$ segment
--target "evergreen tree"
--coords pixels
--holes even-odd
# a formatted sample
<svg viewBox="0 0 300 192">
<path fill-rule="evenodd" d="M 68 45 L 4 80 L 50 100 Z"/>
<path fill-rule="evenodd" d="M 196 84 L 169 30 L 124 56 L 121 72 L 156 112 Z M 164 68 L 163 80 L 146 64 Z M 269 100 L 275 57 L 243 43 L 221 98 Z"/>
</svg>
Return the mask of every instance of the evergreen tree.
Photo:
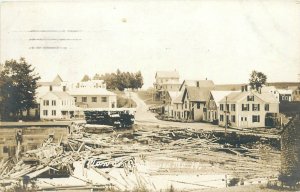
<svg viewBox="0 0 300 192">
<path fill-rule="evenodd" d="M 1 115 L 3 119 L 9 118 L 11 114 L 15 117 L 22 116 L 22 112 L 26 110 L 29 111 L 29 109 L 36 107 L 35 95 L 37 87 L 38 87 L 37 82 L 40 78 L 34 71 L 35 70 L 31 65 L 26 62 L 24 58 L 20 58 L 19 62 L 15 60 L 6 61 L 0 75 L 0 85 L 1 111 Z"/>
</svg>

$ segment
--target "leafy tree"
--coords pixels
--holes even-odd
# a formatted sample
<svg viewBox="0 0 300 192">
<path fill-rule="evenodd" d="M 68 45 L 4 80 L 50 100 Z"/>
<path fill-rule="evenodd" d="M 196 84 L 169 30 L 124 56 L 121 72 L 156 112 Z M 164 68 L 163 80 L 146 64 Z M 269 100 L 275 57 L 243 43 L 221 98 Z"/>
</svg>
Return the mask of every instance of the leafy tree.
<svg viewBox="0 0 300 192">
<path fill-rule="evenodd" d="M 81 81 L 81 82 L 85 82 L 91 80 L 91 79 L 88 75 L 84 75 L 84 76 Z"/>
<path fill-rule="evenodd" d="M 143 78 L 141 73 L 139 70 L 137 73 L 123 72 L 122 73 L 119 69 L 115 72 L 117 73 L 107 73 L 103 75 L 95 74 L 96 75 L 92 78 L 95 79 L 100 79 L 105 81 L 108 89 L 117 89 L 121 91 L 122 91 L 127 88 L 136 89 L 141 88 L 143 85 Z"/>
<path fill-rule="evenodd" d="M 263 84 L 264 86 L 267 80 L 267 76 L 261 72 L 258 72 L 254 70 L 254 72 L 253 70 L 250 76 L 249 83 L 252 89 L 260 90 L 258 89 L 262 87 Z"/>
<path fill-rule="evenodd" d="M 29 109 L 36 107 L 35 95 L 37 87 L 38 87 L 37 82 L 40 78 L 38 74 L 34 72 L 35 69 L 29 64 L 25 60 L 25 59 L 21 57 L 19 61 L 13 60 L 6 61 L 0 74 L 0 97 L 1 115 L 2 119 L 7 119 L 11 116 L 16 117 L 22 116 L 22 112 L 26 110 L 29 111 Z"/>
</svg>

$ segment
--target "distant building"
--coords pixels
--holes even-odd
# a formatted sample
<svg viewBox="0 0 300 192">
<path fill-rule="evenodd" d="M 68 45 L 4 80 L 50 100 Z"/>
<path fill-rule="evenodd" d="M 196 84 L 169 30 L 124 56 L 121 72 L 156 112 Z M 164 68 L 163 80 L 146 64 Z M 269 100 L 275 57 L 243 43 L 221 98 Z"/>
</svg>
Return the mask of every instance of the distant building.
<svg viewBox="0 0 300 192">
<path fill-rule="evenodd" d="M 300 101 L 300 86 L 296 87 L 292 87 L 290 88 L 292 91 L 292 101 Z"/>
<path fill-rule="evenodd" d="M 242 128 L 259 127 L 274 126 L 274 119 L 279 112 L 279 103 L 277 99 L 270 93 L 259 93 L 255 91 L 245 91 L 245 90 L 241 92 L 235 92 L 231 93 L 223 98 L 220 102 L 219 111 L 218 110 L 219 116 L 219 125 L 224 126 L 228 125 L 231 127 Z"/>
<path fill-rule="evenodd" d="M 279 93 L 279 101 L 282 102 L 291 102 L 292 100 L 292 98 L 293 90 L 283 89 L 279 89 L 277 90 Z"/>
<path fill-rule="evenodd" d="M 77 107 L 86 108 L 116 108 L 117 106 L 117 97 L 115 93 L 105 90 L 107 89 L 89 88 L 77 88 L 70 90 L 69 93 L 75 99 L 75 103 Z"/>
<path fill-rule="evenodd" d="M 69 119 L 75 116 L 75 112 L 77 114 L 80 109 L 75 107 L 75 99 L 66 92 L 50 91 L 44 95 L 40 98 L 40 118 L 43 119 Z"/>
<path fill-rule="evenodd" d="M 179 73 L 178 71 L 157 71 L 155 77 L 154 90 L 155 88 L 155 100 L 163 101 L 164 100 L 167 93 L 167 91 L 178 91 L 180 86 L 179 79 L 180 78 Z"/>
<path fill-rule="evenodd" d="M 88 80 L 90 81 L 85 81 L 72 84 L 72 88 L 71 86 L 72 89 L 77 88 L 101 88 L 106 89 L 106 82 L 105 84 L 104 80 Z"/>
</svg>

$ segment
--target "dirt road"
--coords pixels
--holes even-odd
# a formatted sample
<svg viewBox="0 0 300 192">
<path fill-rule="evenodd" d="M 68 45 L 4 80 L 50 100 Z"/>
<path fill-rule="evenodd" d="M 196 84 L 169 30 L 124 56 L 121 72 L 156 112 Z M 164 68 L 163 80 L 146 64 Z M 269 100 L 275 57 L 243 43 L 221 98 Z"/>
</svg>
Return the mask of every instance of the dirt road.
<svg viewBox="0 0 300 192">
<path fill-rule="evenodd" d="M 156 118 L 155 119 L 155 114 L 149 111 L 148 108 L 147 104 L 141 99 L 138 96 L 135 92 L 127 92 L 126 95 L 136 102 L 137 106 L 136 109 L 135 120 L 136 118 L 136 123 L 142 125 L 157 125 L 160 127 L 170 127 L 187 128 L 187 127 L 195 129 L 212 130 L 216 131 L 217 130 L 223 130 L 225 129 L 218 126 L 206 123 L 196 122 L 198 123 L 187 123 L 179 122 L 163 121 Z"/>
</svg>

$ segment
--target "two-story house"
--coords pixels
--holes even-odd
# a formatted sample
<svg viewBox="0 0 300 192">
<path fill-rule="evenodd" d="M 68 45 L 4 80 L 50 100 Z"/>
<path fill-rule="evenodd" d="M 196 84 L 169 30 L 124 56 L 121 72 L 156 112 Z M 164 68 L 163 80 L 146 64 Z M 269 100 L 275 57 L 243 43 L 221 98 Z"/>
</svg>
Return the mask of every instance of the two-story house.
<svg viewBox="0 0 300 192">
<path fill-rule="evenodd" d="M 273 126 L 273 119 L 272 118 L 276 116 L 279 112 L 279 101 L 270 93 L 259 93 L 255 91 L 245 91 L 241 92 L 235 92 L 231 93 L 223 98 L 220 102 L 219 111 L 218 110 L 219 116 L 219 125 L 224 126 L 229 125 L 227 126 L 238 128 L 243 128 L 260 127 Z"/>
<path fill-rule="evenodd" d="M 75 114 L 79 113 L 80 109 L 76 107 L 75 106 L 75 99 L 66 92 L 50 91 L 49 92 L 42 96 L 41 95 L 40 102 L 40 119 L 70 119 L 70 118 L 75 116 Z"/>
</svg>

